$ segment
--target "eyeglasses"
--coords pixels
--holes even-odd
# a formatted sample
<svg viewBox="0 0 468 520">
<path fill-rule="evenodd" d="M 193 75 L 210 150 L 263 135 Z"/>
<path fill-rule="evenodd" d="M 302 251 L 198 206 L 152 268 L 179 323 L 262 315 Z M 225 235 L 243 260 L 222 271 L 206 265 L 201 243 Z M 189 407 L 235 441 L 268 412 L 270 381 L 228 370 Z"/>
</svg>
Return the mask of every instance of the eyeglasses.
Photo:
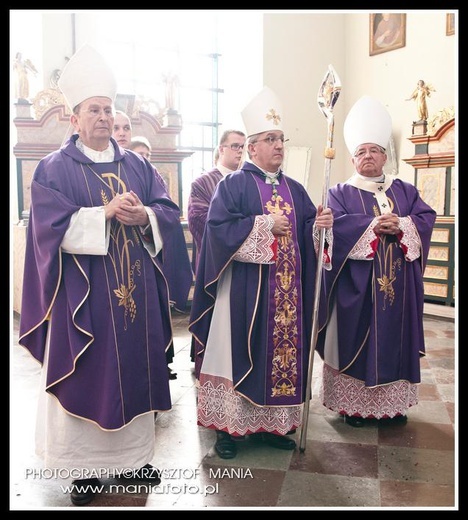
<svg viewBox="0 0 468 520">
<path fill-rule="evenodd" d="M 278 137 L 277 137 L 270 136 L 263 139 L 259 139 L 254 141 L 251 141 L 251 144 L 255 144 L 255 143 L 263 141 L 264 142 L 271 146 L 275 144 L 277 141 L 281 141 L 283 144 L 289 141 L 289 139 L 285 139 L 284 136 Z"/>
<path fill-rule="evenodd" d="M 372 155 L 384 154 L 385 150 L 381 148 L 377 147 L 372 147 L 368 149 L 361 148 L 363 149 L 359 149 L 354 153 L 354 157 L 358 158 L 362 158 L 363 157 L 369 153 Z"/>
<path fill-rule="evenodd" d="M 102 112 L 107 117 L 114 117 L 114 110 L 111 108 L 106 108 L 102 109 L 99 107 L 91 107 L 83 111 L 87 113 L 92 117 L 97 117 L 101 115 Z"/>
<path fill-rule="evenodd" d="M 227 147 L 234 151 L 236 151 L 240 150 L 244 148 L 244 144 L 234 143 L 233 144 L 227 145 L 223 145 L 221 146 Z"/>
</svg>

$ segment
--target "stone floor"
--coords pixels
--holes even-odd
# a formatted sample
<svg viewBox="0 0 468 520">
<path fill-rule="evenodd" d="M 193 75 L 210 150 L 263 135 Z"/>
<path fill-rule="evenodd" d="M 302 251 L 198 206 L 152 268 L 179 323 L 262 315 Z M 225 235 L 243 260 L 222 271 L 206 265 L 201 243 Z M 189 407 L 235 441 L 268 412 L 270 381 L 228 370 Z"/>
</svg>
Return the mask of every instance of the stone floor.
<svg viewBox="0 0 468 520">
<path fill-rule="evenodd" d="M 174 315 L 176 357 L 172 366 L 178 377 L 170 382 L 173 402 L 172 411 L 158 414 L 155 422 L 155 432 L 159 448 L 152 463 L 165 472 L 160 486 L 128 485 L 123 492 L 115 492 L 116 480 L 102 480 L 104 489 L 88 507 L 74 507 L 65 488 L 71 480 L 32 476 L 42 465 L 34 453 L 34 432 L 39 366 L 17 342 L 17 318 L 12 323 L 10 423 L 10 510 L 50 510 L 157 509 L 161 510 L 252 509 L 381 510 L 385 509 L 458 510 L 458 466 L 457 363 L 455 321 L 452 316 L 435 316 L 425 311 L 424 326 L 427 343 L 427 355 L 422 361 L 422 379 L 419 404 L 408 411 L 408 424 L 388 426 L 373 423 L 359 429 L 349 426 L 336 414 L 325 409 L 318 400 L 316 391 L 321 371 L 321 360 L 315 355 L 313 377 L 313 390 L 305 450 L 283 451 L 247 440 L 238 441 L 238 457 L 228 460 L 219 459 L 213 449 L 216 433 L 196 425 L 196 392 L 186 315 Z M 300 431 L 293 436 L 299 445 Z"/>
</svg>

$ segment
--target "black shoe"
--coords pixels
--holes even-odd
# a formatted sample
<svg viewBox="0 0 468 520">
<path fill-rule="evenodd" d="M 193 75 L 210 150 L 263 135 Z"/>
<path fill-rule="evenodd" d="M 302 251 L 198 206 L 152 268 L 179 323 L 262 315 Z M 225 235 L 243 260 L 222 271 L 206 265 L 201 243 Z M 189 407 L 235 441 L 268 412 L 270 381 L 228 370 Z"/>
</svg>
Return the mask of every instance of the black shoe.
<svg viewBox="0 0 468 520">
<path fill-rule="evenodd" d="M 177 373 L 173 372 L 171 368 L 168 365 L 168 372 L 169 378 L 170 380 L 174 380 L 177 379 Z"/>
<path fill-rule="evenodd" d="M 138 470 L 126 470 L 118 477 L 124 480 L 143 481 L 148 482 L 152 484 L 157 485 L 161 482 L 161 471 L 149 464 L 147 464 Z"/>
<path fill-rule="evenodd" d="M 229 459 L 234 458 L 237 454 L 237 448 L 235 443 L 230 434 L 226 432 L 220 431 L 216 431 L 217 439 L 214 447 L 216 452 L 220 458 L 225 459 Z"/>
<path fill-rule="evenodd" d="M 363 427 L 365 424 L 366 419 L 362 417 L 345 415 L 345 422 L 349 425 L 355 427 Z"/>
<path fill-rule="evenodd" d="M 288 438 L 285 436 L 278 435 L 268 432 L 257 434 L 253 435 L 258 435 L 261 440 L 266 444 L 273 447 L 278 449 L 289 450 L 293 450 L 296 446 L 296 442 L 292 439 Z"/>
<path fill-rule="evenodd" d="M 388 425 L 395 424 L 399 424 L 403 425 L 407 423 L 407 417 L 408 416 L 404 415 L 399 414 L 401 415 L 397 415 L 392 418 L 388 417 L 389 418 L 380 419 L 379 422 L 381 424 Z"/>
<path fill-rule="evenodd" d="M 71 501 L 74 505 L 81 506 L 85 505 L 91 502 L 94 498 L 96 492 L 100 492 L 100 481 L 96 478 L 92 478 L 88 479 L 84 479 L 74 480 L 72 483 L 72 490 L 70 495 Z"/>
</svg>

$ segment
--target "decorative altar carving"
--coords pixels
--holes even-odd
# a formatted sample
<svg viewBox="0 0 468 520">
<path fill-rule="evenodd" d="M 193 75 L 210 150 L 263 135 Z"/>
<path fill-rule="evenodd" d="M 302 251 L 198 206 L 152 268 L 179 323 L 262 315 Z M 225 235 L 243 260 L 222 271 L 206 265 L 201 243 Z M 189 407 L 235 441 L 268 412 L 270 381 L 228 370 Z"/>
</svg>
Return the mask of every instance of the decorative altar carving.
<svg viewBox="0 0 468 520">
<path fill-rule="evenodd" d="M 424 200 L 436 210 L 437 216 L 435 225 L 431 240 L 431 245 L 424 277 L 425 300 L 451 305 L 455 303 L 454 277 L 455 249 L 454 234 L 455 228 L 455 121 L 452 108 L 441 111 L 428 121 L 429 131 L 426 135 L 413 135 L 410 139 L 415 146 L 415 155 L 404 161 L 415 168 L 415 184 Z"/>
<path fill-rule="evenodd" d="M 434 135 L 444 124 L 450 120 L 455 118 L 455 111 L 453 106 L 451 107 L 442 109 L 428 119 L 427 123 L 428 127 L 428 135 Z"/>
<path fill-rule="evenodd" d="M 45 112 L 54 106 L 63 105 L 65 113 L 69 113 L 69 109 L 61 92 L 61 91 L 55 88 L 49 88 L 38 93 L 32 101 L 32 106 L 34 113 L 36 119 L 41 119 Z"/>
</svg>

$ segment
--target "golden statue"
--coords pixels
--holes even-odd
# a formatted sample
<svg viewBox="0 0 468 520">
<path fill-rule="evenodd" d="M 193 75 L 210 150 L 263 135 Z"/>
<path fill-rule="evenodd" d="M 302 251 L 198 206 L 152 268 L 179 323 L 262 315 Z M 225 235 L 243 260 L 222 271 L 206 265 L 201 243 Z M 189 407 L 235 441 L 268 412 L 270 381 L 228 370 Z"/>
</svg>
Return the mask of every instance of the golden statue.
<svg viewBox="0 0 468 520">
<path fill-rule="evenodd" d="M 426 98 L 431 96 L 431 92 L 435 92 L 435 90 L 430 84 L 426 84 L 424 80 L 419 80 L 417 84 L 417 88 L 413 92 L 410 98 L 405 100 L 416 100 L 418 116 L 419 120 L 415 122 L 423 122 L 427 121 L 429 115 L 428 111 Z"/>
<path fill-rule="evenodd" d="M 15 60 L 13 65 L 13 69 L 16 74 L 15 90 L 15 94 L 18 99 L 29 99 L 29 83 L 28 72 L 32 72 L 35 76 L 38 72 L 35 67 L 29 59 L 23 60 L 22 57 L 22 53 L 18 52 L 16 55 Z"/>
</svg>

